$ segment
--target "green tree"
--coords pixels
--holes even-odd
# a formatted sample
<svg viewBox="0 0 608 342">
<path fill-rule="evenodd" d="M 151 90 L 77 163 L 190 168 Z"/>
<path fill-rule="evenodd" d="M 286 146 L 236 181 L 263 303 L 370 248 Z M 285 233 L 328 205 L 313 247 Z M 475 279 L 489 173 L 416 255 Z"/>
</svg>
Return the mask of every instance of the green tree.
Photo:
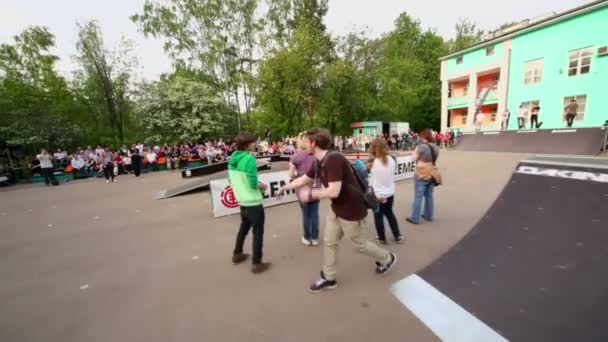
<svg viewBox="0 0 608 342">
<path fill-rule="evenodd" d="M 255 66 L 254 54 L 261 38 L 259 37 L 263 21 L 258 15 L 258 0 L 204 0 L 200 1 L 182 0 L 172 0 L 162 3 L 146 0 L 142 12 L 131 16 L 132 21 L 138 24 L 144 34 L 165 39 L 164 49 L 177 63 L 200 70 L 212 76 L 217 84 L 221 85 L 225 102 L 234 109 L 234 113 L 238 113 L 242 107 L 240 101 L 241 93 L 245 101 L 243 105 L 248 119 L 252 102 L 254 88 L 252 80 Z M 236 121 L 240 127 L 240 115 L 235 114 Z"/>
<path fill-rule="evenodd" d="M 456 23 L 455 28 L 456 33 L 455 37 L 448 42 L 449 50 L 450 53 L 454 53 L 465 49 L 475 45 L 479 43 L 483 40 L 484 32 L 483 30 L 479 28 L 476 24 L 465 18 L 460 18 L 458 22 Z"/>
<path fill-rule="evenodd" d="M 65 80 L 59 76 L 55 69 L 55 64 L 58 58 L 49 52 L 54 47 L 55 37 L 44 27 L 30 27 L 14 37 L 12 44 L 0 44 L 0 142 L 5 142 L 11 145 L 21 145 L 33 150 L 43 146 L 49 147 L 56 146 L 70 146 L 78 142 L 84 134 L 82 127 L 78 124 L 83 108 L 76 102 Z"/>
<path fill-rule="evenodd" d="M 435 128 L 439 127 L 440 100 L 439 63 L 437 62 L 438 58 L 447 52 L 446 45 L 441 37 L 432 31 L 422 31 L 419 21 L 413 19 L 403 12 L 395 22 L 395 30 L 387 35 L 382 59 L 379 64 L 377 73 L 378 91 L 378 118 L 384 121 L 408 121 L 414 129 Z"/>
<path fill-rule="evenodd" d="M 211 82 L 211 78 L 188 70 L 179 69 L 171 75 L 165 76 L 158 81 L 143 85 L 138 98 L 138 113 L 142 126 L 142 131 L 146 143 L 169 143 L 199 141 L 206 139 L 230 136 L 235 133 L 230 122 L 231 109 L 226 106 L 221 95 L 221 89 Z"/>
<path fill-rule="evenodd" d="M 75 74 L 76 78 L 75 85 L 79 90 L 79 97 L 88 107 L 96 117 L 94 118 L 95 128 L 111 134 L 115 142 L 124 143 L 129 124 L 129 117 L 132 110 L 132 104 L 129 95 L 132 79 L 132 71 L 138 61 L 129 57 L 131 48 L 129 42 L 123 41 L 119 50 L 115 53 L 104 46 L 102 34 L 98 25 L 94 20 L 78 26 L 79 29 L 77 47 L 78 54 L 76 59 L 81 68 Z M 104 130 L 107 126 L 108 130 Z"/>
</svg>

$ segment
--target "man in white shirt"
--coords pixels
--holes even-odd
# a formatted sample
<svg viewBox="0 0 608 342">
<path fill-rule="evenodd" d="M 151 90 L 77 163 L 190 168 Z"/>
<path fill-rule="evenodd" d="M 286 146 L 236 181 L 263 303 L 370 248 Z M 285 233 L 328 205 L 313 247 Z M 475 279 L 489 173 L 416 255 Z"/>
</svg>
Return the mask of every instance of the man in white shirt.
<svg viewBox="0 0 608 342">
<path fill-rule="evenodd" d="M 155 150 L 149 150 L 147 154 L 146 153 L 146 158 L 153 171 L 158 171 L 157 156 L 157 154 L 153 151 Z"/>
<path fill-rule="evenodd" d="M 517 113 L 518 123 L 518 128 L 521 129 L 525 128 L 525 120 L 527 112 L 523 105 L 520 105 L 519 109 Z"/>
<path fill-rule="evenodd" d="M 79 178 L 79 176 L 86 176 L 84 170 L 85 172 L 85 161 L 81 158 L 79 154 L 76 154 L 74 158 L 72 159 L 71 164 L 71 165 L 73 169 L 74 178 Z"/>
<path fill-rule="evenodd" d="M 45 179 L 45 185 L 49 186 L 51 180 L 55 185 L 56 180 L 54 176 L 54 170 L 53 159 L 51 155 L 44 149 L 42 149 L 40 154 L 37 155 L 37 158 L 40 162 L 41 172 Z"/>
<path fill-rule="evenodd" d="M 501 122 L 501 128 L 502 130 L 506 130 L 508 127 L 508 123 L 510 115 L 510 113 L 508 109 L 505 109 L 505 110 L 502 115 Z"/>
<path fill-rule="evenodd" d="M 481 111 L 476 115 L 475 120 L 476 131 L 479 132 L 480 132 L 482 127 L 485 120 L 485 114 Z"/>
</svg>

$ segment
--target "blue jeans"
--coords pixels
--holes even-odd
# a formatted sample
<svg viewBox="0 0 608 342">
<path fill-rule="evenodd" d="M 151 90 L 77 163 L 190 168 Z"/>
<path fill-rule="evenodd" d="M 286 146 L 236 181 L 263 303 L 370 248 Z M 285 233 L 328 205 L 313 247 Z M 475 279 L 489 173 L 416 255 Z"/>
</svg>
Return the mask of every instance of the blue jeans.
<svg viewBox="0 0 608 342">
<path fill-rule="evenodd" d="M 414 176 L 414 199 L 412 207 L 412 213 L 410 218 L 413 222 L 418 223 L 420 222 L 420 215 L 422 207 L 422 201 L 424 197 L 424 212 L 422 216 L 424 219 L 431 221 L 433 220 L 434 208 L 434 204 L 433 193 L 434 185 L 431 180 L 421 180 Z"/>
<path fill-rule="evenodd" d="M 306 203 L 300 202 L 302 212 L 303 222 L 303 237 L 307 240 L 319 240 L 319 200 L 314 202 Z"/>
<path fill-rule="evenodd" d="M 394 196 L 387 198 L 387 203 L 380 203 L 378 209 L 374 214 L 375 223 L 378 239 L 382 241 L 386 241 L 384 222 L 384 217 L 386 216 L 388 222 L 394 238 L 396 239 L 401 236 L 397 220 L 393 211 Z"/>
</svg>

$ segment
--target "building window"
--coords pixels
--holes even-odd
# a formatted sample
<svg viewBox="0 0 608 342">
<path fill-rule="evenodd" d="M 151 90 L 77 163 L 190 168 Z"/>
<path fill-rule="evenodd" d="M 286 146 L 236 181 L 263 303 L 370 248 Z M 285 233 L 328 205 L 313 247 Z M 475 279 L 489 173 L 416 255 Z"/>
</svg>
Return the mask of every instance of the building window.
<svg viewBox="0 0 608 342">
<path fill-rule="evenodd" d="M 537 84 L 542 81 L 542 77 L 544 61 L 542 58 L 526 62 L 524 68 L 524 85 Z"/>
<path fill-rule="evenodd" d="M 456 64 L 462 64 L 463 62 L 463 56 L 458 56 L 456 59 Z"/>
<path fill-rule="evenodd" d="M 490 112 L 490 121 L 492 122 L 496 122 L 497 113 L 496 112 L 492 112 L 491 114 Z"/>
<path fill-rule="evenodd" d="M 489 56 L 494 55 L 495 51 L 495 46 L 490 46 L 492 47 L 487 47 L 486 50 L 486 56 Z"/>
<path fill-rule="evenodd" d="M 586 48 L 572 51 L 569 54 L 569 59 L 568 76 L 574 76 L 579 75 L 586 74 L 590 72 L 591 62 L 593 54 L 593 47 Z"/>
<path fill-rule="evenodd" d="M 531 101 L 523 102 L 521 104 L 522 108 L 521 108 L 524 112 L 525 113 L 524 116 L 525 118 L 529 118 L 530 115 L 533 108 L 538 107 L 540 106 L 540 102 L 537 100 L 533 101 Z"/>
<path fill-rule="evenodd" d="M 465 85 L 463 88 L 463 95 L 461 96 L 467 96 L 468 92 L 468 85 Z"/>
<path fill-rule="evenodd" d="M 585 111 L 586 105 L 586 95 L 575 95 L 577 96 L 572 96 L 564 97 L 564 104 L 563 102 L 564 112 L 565 112 L 566 107 L 569 105 L 572 99 L 576 100 L 576 102 L 578 106 L 576 115 L 575 120 L 578 121 L 582 121 L 584 118 Z M 565 122 L 565 115 L 561 116 Z"/>
<path fill-rule="evenodd" d="M 466 125 L 467 121 L 467 115 L 462 115 L 461 118 L 461 123 L 462 125 Z"/>
</svg>

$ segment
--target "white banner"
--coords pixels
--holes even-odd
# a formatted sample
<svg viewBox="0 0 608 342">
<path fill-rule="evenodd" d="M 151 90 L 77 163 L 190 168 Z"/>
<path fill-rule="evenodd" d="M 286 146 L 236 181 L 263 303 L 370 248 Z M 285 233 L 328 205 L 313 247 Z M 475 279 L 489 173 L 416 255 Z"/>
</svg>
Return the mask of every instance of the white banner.
<svg viewBox="0 0 608 342">
<path fill-rule="evenodd" d="M 213 214 L 215 218 L 234 214 L 240 212 L 239 205 L 228 179 L 224 178 L 210 181 L 210 191 Z M 287 171 L 275 172 L 258 174 L 259 181 L 269 185 L 269 189 L 265 192 L 263 202 L 263 207 L 268 207 L 291 202 L 298 201 L 294 191 L 287 194 L 280 200 L 275 197 L 281 187 L 289 182 L 289 176 Z M 415 167 L 415 163 L 410 155 L 396 157 L 397 162 L 395 174 L 395 181 L 398 181 L 413 178 Z"/>
<path fill-rule="evenodd" d="M 415 162 L 409 154 L 405 156 L 400 156 L 396 157 L 397 164 L 395 174 L 395 180 L 398 181 L 413 178 L 415 169 Z"/>
<path fill-rule="evenodd" d="M 227 178 L 216 180 L 210 181 L 210 192 L 212 199 L 212 208 L 214 217 L 220 217 L 233 214 L 240 212 L 239 205 L 232 188 Z M 264 194 L 263 206 L 267 207 L 297 201 L 295 190 L 284 196 L 279 200 L 275 197 L 281 187 L 289 182 L 289 175 L 287 171 L 274 172 L 258 174 L 258 180 L 270 186 Z"/>
</svg>

